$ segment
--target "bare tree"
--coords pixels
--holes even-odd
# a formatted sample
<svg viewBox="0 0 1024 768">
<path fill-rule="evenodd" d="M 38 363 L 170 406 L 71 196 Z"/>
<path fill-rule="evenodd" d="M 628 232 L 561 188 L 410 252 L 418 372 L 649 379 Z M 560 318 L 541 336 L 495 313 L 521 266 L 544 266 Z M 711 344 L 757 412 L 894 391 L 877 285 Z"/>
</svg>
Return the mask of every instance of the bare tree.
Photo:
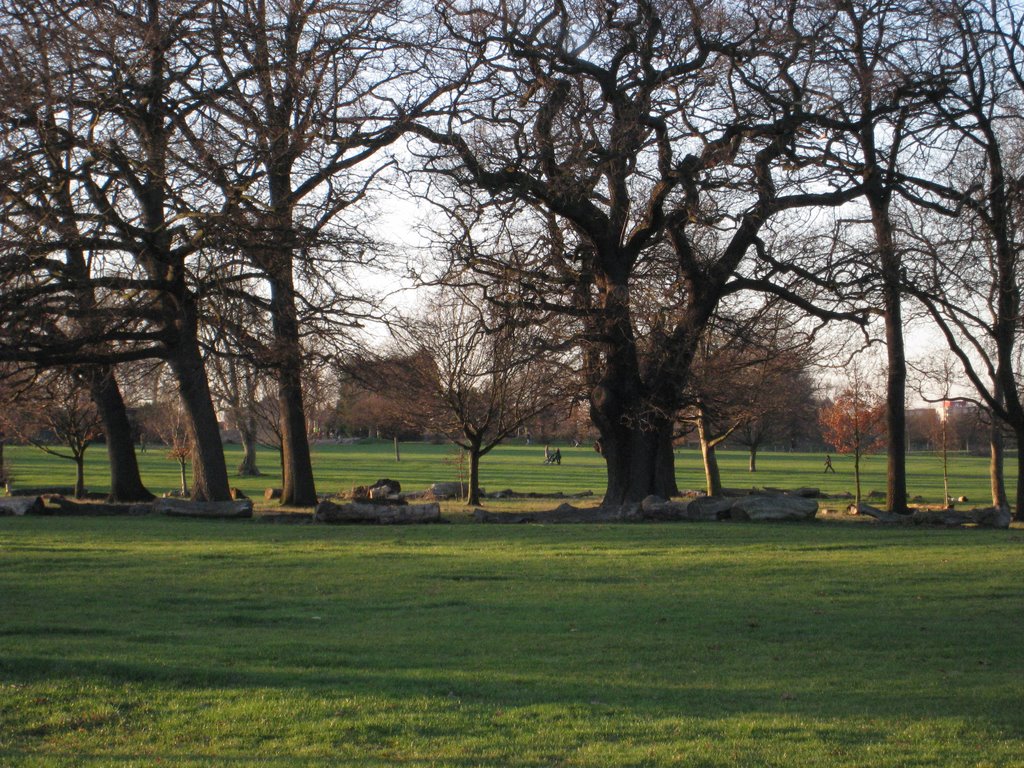
<svg viewBox="0 0 1024 768">
<path fill-rule="evenodd" d="M 829 104 L 812 119 L 833 138 L 823 150 L 821 162 L 833 173 L 859 182 L 863 195 L 857 206 L 848 206 L 836 234 L 859 276 L 859 294 L 871 311 L 881 317 L 887 358 L 886 408 L 888 468 L 887 499 L 890 512 L 907 512 L 905 414 L 907 366 L 904 344 L 904 255 L 892 208 L 899 199 L 902 169 L 920 158 L 920 142 L 926 139 L 930 104 L 947 84 L 938 52 L 946 29 L 927 2 L 892 0 L 847 0 L 828 8 L 829 21 L 817 43 L 820 48 L 820 63 L 813 81 L 828 93 Z"/>
<path fill-rule="evenodd" d="M 375 375 L 391 380 L 390 392 L 410 423 L 444 435 L 466 452 L 469 462 L 467 505 L 480 505 L 479 470 L 481 458 L 539 414 L 564 397 L 563 383 L 568 379 L 567 368 L 544 354 L 537 344 L 537 332 L 509 317 L 494 317 L 487 305 L 464 294 L 438 298 L 425 313 L 403 322 L 398 330 L 400 341 L 409 351 L 408 356 L 395 360 L 390 372 L 375 371 Z"/>
<path fill-rule="evenodd" d="M 188 430 L 184 411 L 179 403 L 172 401 L 154 403 L 153 408 L 149 411 L 146 428 L 150 433 L 154 435 L 165 448 L 167 458 L 176 462 L 179 468 L 179 491 L 182 496 L 189 496 L 188 477 L 188 463 L 194 460 L 193 444 Z"/>
<path fill-rule="evenodd" d="M 351 285 L 351 272 L 378 257 L 383 251 L 359 225 L 366 214 L 359 210 L 377 177 L 393 163 L 383 152 L 402 135 L 404 122 L 422 113 L 446 86 L 436 70 L 434 80 L 422 64 L 430 49 L 427 27 L 413 25 L 413 5 L 394 1 L 296 0 L 218 0 L 210 5 L 209 24 L 198 42 L 209 63 L 207 88 L 217 95 L 205 102 L 201 120 L 190 126 L 190 141 L 199 151 L 208 180 L 220 189 L 225 201 L 221 247 L 249 265 L 247 283 L 257 280 L 257 290 L 233 289 L 267 311 L 271 332 L 258 356 L 276 376 L 283 464 L 283 505 L 314 505 L 317 500 L 309 448 L 302 380 L 304 335 L 317 332 L 319 351 L 375 310 L 372 296 Z M 231 259 L 228 270 L 238 275 Z"/>
<path fill-rule="evenodd" d="M 670 495 L 675 486 L 671 439 L 674 420 L 700 335 L 723 296 L 757 286 L 784 295 L 808 310 L 812 305 L 781 282 L 735 280 L 746 257 L 762 245 L 759 235 L 773 216 L 805 206 L 834 204 L 853 198 L 858 188 L 823 188 L 806 160 L 816 139 L 801 130 L 813 92 L 800 72 L 814 52 L 812 29 L 793 35 L 795 4 L 732 5 L 726 11 L 706 2 L 664 3 L 641 0 L 628 3 L 479 3 L 467 8 L 446 3 L 439 12 L 451 35 L 477 62 L 448 123 L 420 123 L 416 130 L 436 148 L 423 158 L 436 183 L 429 196 L 444 203 L 464 236 L 453 273 L 514 274 L 523 287 L 523 304 L 575 318 L 589 373 L 591 416 L 600 433 L 608 470 L 607 505 L 636 501 L 649 494 Z M 660 285 L 668 309 L 657 322 L 641 325 L 636 317 L 637 284 L 655 261 L 668 279 Z M 534 231 L 547 234 L 544 248 L 507 247 L 522 234 L 502 225 L 514 213 L 519 221 L 533 213 Z M 486 236 L 499 231 L 505 241 L 489 250 Z M 481 202 L 491 205 L 483 221 L 477 214 Z"/>
<path fill-rule="evenodd" d="M 909 195 L 923 210 L 907 229 L 917 233 L 914 244 L 922 256 L 923 268 L 908 280 L 908 289 L 927 309 L 986 409 L 1013 432 L 1019 445 L 1024 445 L 1024 401 L 1021 396 L 1020 331 L 1022 265 L 1019 228 L 1024 216 L 1024 191 L 1020 153 L 1024 128 L 1020 108 L 1024 101 L 1024 44 L 1020 37 L 1021 15 L 1016 5 L 965 0 L 935 7 L 956 30 L 956 36 L 941 50 L 952 81 L 943 98 L 935 103 L 936 125 L 928 173 L 905 169 Z M 991 435 L 991 482 L 994 505 L 1009 507 L 1003 475 L 1002 430 L 994 423 Z M 1019 450 L 1015 518 L 1024 520 L 1024 451 Z M 929 213 L 945 217 L 940 223 L 928 217 Z"/>
<path fill-rule="evenodd" d="M 727 309 L 724 304 L 702 339 L 684 396 L 688 404 L 681 413 L 681 422 L 695 428 L 700 442 L 709 495 L 719 495 L 722 489 L 715 448 L 731 439 L 747 446 L 750 453 L 750 472 L 756 471 L 757 450 L 784 413 L 800 406 L 793 394 L 801 376 L 805 376 L 814 359 L 812 338 L 798 332 L 794 314 L 772 302 L 759 308 L 747 304 Z"/>
<path fill-rule="evenodd" d="M 0 344 L 14 342 L 23 360 L 42 361 L 31 349 L 40 331 L 50 338 L 44 347 L 70 348 L 70 337 L 96 337 L 113 330 L 102 289 L 94 284 L 88 225 L 75 214 L 81 191 L 74 174 L 75 145 L 66 138 L 79 112 L 63 98 L 70 84 L 59 34 L 52 29 L 44 9 L 12 1 L 0 8 L 0 21 L 6 33 L 0 44 L 0 120 L 5 156 L 0 168 L 5 190 L 0 242 L 4 254 L 0 280 L 10 293 L 1 313 Z M 153 498 L 141 481 L 126 406 L 111 365 L 97 365 L 78 369 L 103 420 L 110 471 L 110 499 L 116 501 L 143 501 Z M 47 321 L 54 306 L 67 317 L 65 323 Z"/>
<path fill-rule="evenodd" d="M 256 450 L 259 440 L 259 422 L 258 403 L 261 392 L 261 373 L 244 357 L 227 356 L 213 359 L 212 365 L 214 397 L 222 404 L 229 419 L 229 426 L 237 430 L 244 455 L 235 471 L 239 477 L 255 477 L 262 476 L 257 464 Z"/>
<path fill-rule="evenodd" d="M 196 451 L 193 488 L 197 498 L 228 499 L 229 491 L 218 427 L 198 341 L 202 289 L 191 268 L 205 236 L 199 221 L 211 202 L 204 200 L 181 132 L 197 106 L 190 85 L 197 73 L 187 45 L 204 13 L 203 4 L 192 0 L 149 0 L 124 7 L 71 0 L 44 4 L 10 0 L 5 9 L 47 32 L 46 44 L 60 53 L 48 61 L 58 67 L 59 77 L 47 79 L 46 101 L 27 117 L 51 113 L 47 128 L 56 127 L 66 174 L 74 179 L 71 216 L 86 228 L 73 233 L 66 220 L 38 249 L 24 248 L 25 242 L 41 243 L 30 228 L 19 228 L 52 207 L 23 196 L 12 198 L 16 208 L 5 221 L 20 237 L 21 251 L 30 262 L 14 270 L 15 298 L 22 315 L 11 325 L 16 341 L 2 347 L 7 359 L 32 359 L 41 364 L 104 364 L 155 357 L 166 359 L 174 373 Z M 93 270 L 88 277 L 97 305 L 80 306 L 82 273 L 66 280 L 67 270 L 44 257 L 73 235 L 78 239 L 72 244 L 90 254 Z M 84 315 L 91 321 L 72 327 L 66 320 Z M 60 207 L 69 201 L 59 194 L 52 200 Z"/>
<path fill-rule="evenodd" d="M 102 435 L 102 419 L 88 392 L 88 384 L 74 370 L 58 369 L 39 372 L 23 369 L 14 376 L 19 380 L 6 392 L 14 396 L 0 406 L 0 422 L 5 428 L 40 450 L 50 455 L 74 462 L 76 469 L 74 492 L 75 498 L 83 498 L 85 494 L 84 465 L 86 449 Z"/>
</svg>

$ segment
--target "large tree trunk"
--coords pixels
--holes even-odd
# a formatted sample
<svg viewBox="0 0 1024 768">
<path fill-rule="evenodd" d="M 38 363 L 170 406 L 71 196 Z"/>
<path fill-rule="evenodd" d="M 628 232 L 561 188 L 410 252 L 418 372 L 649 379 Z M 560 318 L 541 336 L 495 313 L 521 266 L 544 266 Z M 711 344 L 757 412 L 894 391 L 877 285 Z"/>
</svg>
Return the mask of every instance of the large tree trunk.
<svg viewBox="0 0 1024 768">
<path fill-rule="evenodd" d="M 679 491 L 675 473 L 675 457 L 672 439 L 673 433 L 672 422 L 668 421 L 662 428 L 658 437 L 655 460 L 657 464 L 655 471 L 655 485 L 665 490 L 663 497 L 667 499 L 678 495 Z"/>
<path fill-rule="evenodd" d="M 287 264 L 281 263 L 271 280 L 271 310 L 277 371 L 283 468 L 281 504 L 291 506 L 316 506 L 317 499 L 307 432 L 301 381 L 302 357 L 293 283 L 291 273 L 291 259 L 289 254 Z"/>
<path fill-rule="evenodd" d="M 90 373 L 90 394 L 97 408 L 103 424 L 110 472 L 110 493 L 107 501 L 114 503 L 147 502 L 155 498 L 142 482 L 135 450 L 133 431 L 120 390 L 112 370 L 108 368 L 97 368 Z"/>
<path fill-rule="evenodd" d="M 906 419 L 905 408 L 907 372 L 902 323 L 900 262 L 893 239 L 893 227 L 890 216 L 888 195 L 880 190 L 876 190 L 869 196 L 877 246 L 879 251 L 882 281 L 882 293 L 887 355 L 886 412 L 887 442 L 887 490 L 888 512 L 904 515 L 907 511 L 906 465 Z M 876 181 L 877 169 L 869 178 L 869 182 Z"/>
<path fill-rule="evenodd" d="M 181 339 L 168 362 L 174 375 L 183 408 L 192 449 L 193 477 L 192 498 L 198 501 L 231 501 L 230 490 L 219 425 L 213 405 L 204 365 L 197 344 L 193 340 L 193 344 Z"/>
<path fill-rule="evenodd" d="M 887 299 L 888 306 L 885 320 L 888 357 L 886 417 L 888 444 L 887 490 L 888 508 L 889 513 L 902 514 L 907 513 L 906 438 L 906 416 L 905 405 L 907 372 L 902 325 L 902 316 L 898 289 L 893 289 L 891 299 Z"/>
<path fill-rule="evenodd" d="M 651 494 L 669 498 L 677 492 L 671 441 L 672 417 L 665 417 L 666 409 L 651 407 L 651 394 L 642 381 L 630 313 L 628 285 L 615 283 L 607 278 L 602 283 L 601 309 L 597 324 L 597 333 L 604 341 L 592 364 L 601 366 L 590 398 L 592 420 L 601 437 L 602 453 L 606 461 L 608 484 L 602 505 L 615 506 L 638 502 Z"/>
<path fill-rule="evenodd" d="M 469 506 L 480 506 L 479 472 L 479 467 L 481 455 L 480 447 L 480 443 L 471 443 L 468 451 L 469 461 L 469 478 L 466 503 Z"/>
<path fill-rule="evenodd" d="M 618 430 L 601 431 L 602 453 L 606 461 L 608 482 L 603 506 L 618 506 L 641 501 L 650 494 L 669 498 L 677 493 L 674 478 L 674 459 L 670 442 L 666 443 L 663 433 L 659 430 L 620 427 Z"/>
<path fill-rule="evenodd" d="M 317 499 L 306 427 L 306 423 L 299 370 L 289 368 L 279 370 L 278 388 L 282 439 L 282 505 L 295 506 L 316 506 Z"/>
</svg>

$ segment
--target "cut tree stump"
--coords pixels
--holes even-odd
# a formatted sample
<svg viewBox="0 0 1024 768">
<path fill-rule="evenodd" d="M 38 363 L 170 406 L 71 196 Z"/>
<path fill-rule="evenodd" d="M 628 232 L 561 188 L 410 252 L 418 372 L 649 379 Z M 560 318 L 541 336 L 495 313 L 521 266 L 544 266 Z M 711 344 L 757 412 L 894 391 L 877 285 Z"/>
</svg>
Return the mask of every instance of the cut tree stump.
<svg viewBox="0 0 1024 768">
<path fill-rule="evenodd" d="M 278 488 L 267 488 L 264 492 L 264 500 L 277 500 L 281 498 L 283 493 L 282 489 Z"/>
<path fill-rule="evenodd" d="M 19 497 L 6 497 L 0 498 L 0 515 L 5 516 L 22 516 L 32 514 L 43 514 L 45 511 L 45 507 L 40 496 L 21 496 Z"/>
<path fill-rule="evenodd" d="M 440 505 L 436 503 L 399 505 L 360 503 L 356 502 L 341 504 L 325 500 L 317 505 L 313 518 L 316 523 L 341 524 L 371 524 L 390 525 L 436 523 L 444 522 L 440 514 Z"/>
<path fill-rule="evenodd" d="M 154 501 L 152 507 L 154 512 L 171 516 L 216 519 L 236 519 L 251 518 L 253 514 L 253 506 L 251 500 L 212 502 L 207 502 L 170 498 L 163 498 Z"/>
</svg>

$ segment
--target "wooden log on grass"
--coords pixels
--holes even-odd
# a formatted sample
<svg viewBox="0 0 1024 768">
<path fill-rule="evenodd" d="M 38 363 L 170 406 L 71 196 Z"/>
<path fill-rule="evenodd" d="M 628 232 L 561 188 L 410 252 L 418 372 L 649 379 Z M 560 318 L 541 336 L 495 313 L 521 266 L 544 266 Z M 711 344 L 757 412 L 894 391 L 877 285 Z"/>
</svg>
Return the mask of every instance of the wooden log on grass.
<svg viewBox="0 0 1024 768">
<path fill-rule="evenodd" d="M 656 496 L 648 496 L 641 503 L 638 519 L 653 521 L 716 521 L 730 518 L 734 499 L 729 498 L 705 496 L 685 501 L 672 501 Z"/>
<path fill-rule="evenodd" d="M 238 519 L 251 518 L 253 514 L 253 506 L 251 500 L 212 502 L 195 501 L 184 499 L 162 498 L 153 502 L 153 512 L 179 517 L 190 517 L 214 519 Z"/>
<path fill-rule="evenodd" d="M 619 522 L 636 519 L 638 505 L 619 508 L 615 507 L 578 508 L 566 503 L 552 510 L 520 513 L 491 513 L 479 508 L 474 511 L 473 518 L 475 522 L 482 523 L 514 524 L 529 523 L 574 523 Z"/>
<path fill-rule="evenodd" d="M 917 510 L 912 514 L 913 523 L 920 525 L 930 525 L 956 527 L 967 525 L 1005 529 L 1009 528 L 1012 516 L 1009 510 L 995 507 L 982 508 L 958 511 L 953 509 L 925 510 Z"/>
<path fill-rule="evenodd" d="M 25 497 L 48 496 L 52 495 L 73 496 L 75 492 L 75 488 L 71 486 L 42 486 L 38 487 L 33 487 L 21 488 L 13 487 L 9 488 L 9 494 L 13 497 Z"/>
<path fill-rule="evenodd" d="M 762 522 L 807 521 L 815 518 L 818 510 L 817 501 L 812 498 L 790 495 L 768 496 L 752 496 L 737 500 L 731 507 L 732 520 Z"/>
<path fill-rule="evenodd" d="M 341 524 L 365 524 L 392 525 L 437 523 L 444 522 L 440 513 L 439 503 L 397 505 L 391 504 L 375 504 L 354 502 L 341 504 L 326 500 L 317 505 L 313 518 L 316 523 Z"/>
<path fill-rule="evenodd" d="M 22 516 L 30 514 L 42 514 L 45 510 L 45 506 L 40 496 L 19 496 L 17 497 L 4 497 L 0 498 L 0 516 Z"/>
<path fill-rule="evenodd" d="M 820 489 L 816 487 L 802 487 L 790 490 L 775 487 L 765 486 L 763 489 L 764 494 L 771 495 L 787 495 L 808 498 L 820 498 L 821 494 Z"/>
<path fill-rule="evenodd" d="M 49 500 L 52 507 L 48 507 L 52 514 L 67 516 L 138 516 L 151 514 L 153 510 L 153 503 L 113 503 L 71 500 L 63 497 L 55 497 Z"/>
<path fill-rule="evenodd" d="M 909 522 L 910 517 L 906 515 L 902 515 L 882 510 L 862 502 L 861 504 L 851 504 L 848 508 L 848 513 L 854 515 L 862 515 L 874 518 L 880 522 L 891 524 L 903 524 Z"/>
</svg>

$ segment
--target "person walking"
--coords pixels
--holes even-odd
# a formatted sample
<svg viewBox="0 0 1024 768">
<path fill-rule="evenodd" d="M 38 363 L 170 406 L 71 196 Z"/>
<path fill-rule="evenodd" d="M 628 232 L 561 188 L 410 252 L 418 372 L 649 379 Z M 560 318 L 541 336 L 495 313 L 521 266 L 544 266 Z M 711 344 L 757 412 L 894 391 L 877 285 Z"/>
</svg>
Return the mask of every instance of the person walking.
<svg viewBox="0 0 1024 768">
<path fill-rule="evenodd" d="M 835 473 L 835 470 L 832 464 L 831 456 L 827 453 L 825 460 L 824 474 L 830 472 Z"/>
</svg>

